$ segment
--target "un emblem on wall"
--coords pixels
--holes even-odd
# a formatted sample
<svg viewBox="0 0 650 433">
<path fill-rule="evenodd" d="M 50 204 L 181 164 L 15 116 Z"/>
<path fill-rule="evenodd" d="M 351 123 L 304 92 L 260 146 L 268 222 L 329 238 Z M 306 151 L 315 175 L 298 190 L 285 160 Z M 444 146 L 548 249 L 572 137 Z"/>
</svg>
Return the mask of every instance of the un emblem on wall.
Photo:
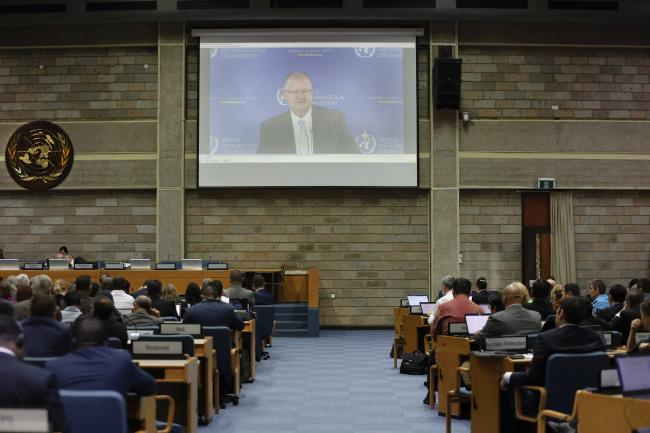
<svg viewBox="0 0 650 433">
<path fill-rule="evenodd" d="M 58 125 L 45 121 L 33 121 L 22 126 L 13 133 L 8 142 L 5 154 L 6 165 L 12 178 L 22 187 L 33 190 L 44 190 L 52 188 L 58 185 L 66 178 L 72 166 L 74 157 L 73 147 L 69 137 Z"/>
</svg>

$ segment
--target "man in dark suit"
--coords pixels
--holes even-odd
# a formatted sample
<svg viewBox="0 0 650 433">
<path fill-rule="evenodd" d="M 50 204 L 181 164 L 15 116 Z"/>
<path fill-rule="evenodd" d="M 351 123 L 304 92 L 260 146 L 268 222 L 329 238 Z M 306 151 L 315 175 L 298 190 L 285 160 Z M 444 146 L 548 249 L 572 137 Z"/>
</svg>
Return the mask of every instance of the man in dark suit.
<svg viewBox="0 0 650 433">
<path fill-rule="evenodd" d="M 619 284 L 615 284 L 609 288 L 609 307 L 596 311 L 596 318 L 605 322 L 606 323 L 612 320 L 617 313 L 622 310 L 624 305 L 625 299 L 627 295 L 627 290 L 624 286 Z"/>
<path fill-rule="evenodd" d="M 24 352 L 27 357 L 48 357 L 61 356 L 67 353 L 71 350 L 72 340 L 69 326 L 60 322 L 55 319 L 56 311 L 56 303 L 53 296 L 37 293 L 32 298 L 30 308 L 31 314 L 28 318 L 21 322 L 23 329 L 25 340 Z"/>
<path fill-rule="evenodd" d="M 311 80 L 304 72 L 292 72 L 287 76 L 282 92 L 282 96 L 289 106 L 288 111 L 264 121 L 260 128 L 260 143 L 257 150 L 257 154 L 331 154 L 358 153 L 353 140 L 349 133 L 344 115 L 339 111 L 312 105 L 313 89 Z"/>
<path fill-rule="evenodd" d="M 579 297 L 570 297 L 561 300 L 556 317 L 556 328 L 538 335 L 533 352 L 533 358 L 526 372 L 506 372 L 501 379 L 501 387 L 504 391 L 517 386 L 530 385 L 543 386 L 545 381 L 546 364 L 551 355 L 558 353 L 578 354 L 601 351 L 605 351 L 604 340 L 600 334 L 592 330 L 580 327 L 579 323 L 584 319 L 584 309 Z M 514 409 L 514 392 L 508 396 L 509 408 L 505 408 L 504 431 L 528 432 L 532 425 L 528 423 L 521 423 L 513 419 Z M 523 407 L 534 406 L 531 401 Z"/>
<path fill-rule="evenodd" d="M 607 324 L 607 329 L 620 332 L 621 333 L 622 341 L 628 341 L 631 323 L 636 319 L 640 319 L 640 305 L 644 299 L 644 293 L 639 287 L 634 287 L 629 290 L 624 306 Z"/>
<path fill-rule="evenodd" d="M 485 325 L 478 335 L 482 337 L 497 337 L 507 335 L 527 335 L 541 331 L 541 319 L 539 313 L 525 309 L 522 304 L 525 297 L 526 288 L 522 283 L 514 282 L 505 287 L 502 292 L 502 298 L 505 309 L 490 316 Z"/>
<path fill-rule="evenodd" d="M 77 328 L 80 321 L 88 316 L 90 316 L 100 320 L 103 324 L 105 332 L 107 337 L 114 337 L 119 339 L 122 344 L 122 348 L 126 348 L 128 339 L 127 330 L 120 315 L 115 309 L 112 300 L 109 296 L 100 295 L 95 298 L 90 314 L 81 316 L 71 325 L 73 335 L 76 339 Z"/>
<path fill-rule="evenodd" d="M 244 324 L 237 315 L 233 306 L 220 300 L 223 292 L 223 286 L 219 280 L 213 280 L 203 286 L 202 291 L 203 301 L 189 308 L 186 312 L 183 321 L 186 323 L 197 323 L 206 326 L 227 326 L 234 330 L 243 330 Z"/>
<path fill-rule="evenodd" d="M 113 349 L 105 346 L 107 336 L 103 322 L 90 316 L 84 316 L 79 319 L 77 323 L 74 342 L 75 350 L 65 356 L 48 362 L 45 367 L 56 376 L 59 385 L 62 389 L 85 390 L 113 390 L 124 395 L 131 392 L 141 395 L 153 395 L 156 390 L 155 379 L 132 362 L 131 356 L 127 351 Z"/>
<path fill-rule="evenodd" d="M 489 305 L 489 298 L 492 293 L 498 293 L 498 291 L 492 290 L 488 290 L 488 286 L 487 281 L 484 277 L 479 277 L 476 281 L 475 285 L 475 289 L 471 293 L 472 302 L 473 302 L 479 305 Z"/>
<path fill-rule="evenodd" d="M 533 282 L 532 289 L 532 302 L 523 304 L 524 308 L 529 310 L 539 312 L 542 321 L 546 321 L 549 315 L 555 314 L 555 312 L 549 298 L 551 287 L 547 280 L 538 279 Z"/>
<path fill-rule="evenodd" d="M 36 407 L 47 407 L 49 421 L 54 432 L 68 432 L 67 422 L 55 377 L 46 370 L 23 363 L 19 360 L 22 356 L 23 337 L 21 329 L 11 315 L 1 314 L 0 319 L 0 376 L 1 389 L 0 394 L 0 407 L 19 407 L 23 408 Z"/>
<path fill-rule="evenodd" d="M 255 305 L 273 305 L 274 301 L 273 297 L 273 293 L 265 288 L 265 284 L 264 277 L 259 274 L 254 276 L 252 283 L 254 291 Z"/>
</svg>

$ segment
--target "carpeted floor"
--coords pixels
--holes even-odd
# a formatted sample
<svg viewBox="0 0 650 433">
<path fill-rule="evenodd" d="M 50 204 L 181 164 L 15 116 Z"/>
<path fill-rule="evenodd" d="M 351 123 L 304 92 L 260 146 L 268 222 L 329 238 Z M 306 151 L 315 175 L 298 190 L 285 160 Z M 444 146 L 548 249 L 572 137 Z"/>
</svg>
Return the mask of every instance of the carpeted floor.
<svg viewBox="0 0 650 433">
<path fill-rule="evenodd" d="M 377 433 L 444 432 L 444 418 L 421 403 L 427 391 L 422 384 L 427 377 L 402 375 L 392 368 L 392 360 L 388 357 L 393 331 L 322 331 L 320 338 L 275 338 L 273 347 L 268 349 L 272 359 L 258 363 L 256 383 L 243 385 L 239 407 L 229 406 L 215 417 L 210 425 L 199 429 L 200 433 L 301 433 L 310 432 L 333 433 Z M 469 421 L 453 421 L 453 433 L 470 433 Z"/>
</svg>

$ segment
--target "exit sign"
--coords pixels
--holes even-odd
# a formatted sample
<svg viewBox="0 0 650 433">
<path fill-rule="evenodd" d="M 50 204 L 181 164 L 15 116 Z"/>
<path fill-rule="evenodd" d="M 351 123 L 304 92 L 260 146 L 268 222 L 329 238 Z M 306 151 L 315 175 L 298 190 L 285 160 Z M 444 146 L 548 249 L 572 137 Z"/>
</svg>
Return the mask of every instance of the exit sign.
<svg viewBox="0 0 650 433">
<path fill-rule="evenodd" d="M 555 179 L 553 178 L 538 178 L 537 186 L 538 184 L 538 189 L 546 189 L 548 190 L 555 189 Z"/>
</svg>

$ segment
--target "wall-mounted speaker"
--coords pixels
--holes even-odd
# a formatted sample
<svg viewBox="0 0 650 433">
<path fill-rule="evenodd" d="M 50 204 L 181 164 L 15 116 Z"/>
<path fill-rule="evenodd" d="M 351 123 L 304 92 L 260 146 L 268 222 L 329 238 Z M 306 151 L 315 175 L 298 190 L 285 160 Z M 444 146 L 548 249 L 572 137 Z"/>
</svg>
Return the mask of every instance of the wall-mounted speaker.
<svg viewBox="0 0 650 433">
<path fill-rule="evenodd" d="M 434 84 L 433 88 L 435 105 L 437 109 L 460 109 L 461 82 L 461 73 L 462 59 L 442 58 L 436 58 L 434 61 Z"/>
</svg>

